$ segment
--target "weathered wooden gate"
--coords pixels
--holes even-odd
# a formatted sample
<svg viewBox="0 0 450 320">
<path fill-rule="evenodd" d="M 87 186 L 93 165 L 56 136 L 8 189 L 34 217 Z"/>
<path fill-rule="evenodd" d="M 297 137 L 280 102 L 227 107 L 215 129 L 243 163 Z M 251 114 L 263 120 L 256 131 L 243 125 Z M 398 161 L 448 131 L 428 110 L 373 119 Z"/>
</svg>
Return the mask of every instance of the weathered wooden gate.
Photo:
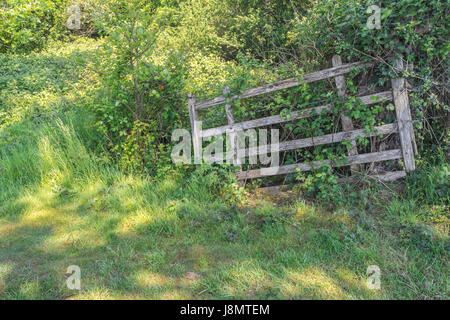
<svg viewBox="0 0 450 320">
<path fill-rule="evenodd" d="M 370 105 L 380 101 L 392 101 L 395 107 L 396 119 L 395 123 L 376 126 L 374 132 L 368 134 L 362 129 L 355 130 L 351 119 L 341 113 L 340 120 L 344 131 L 336 133 L 302 139 L 279 142 L 279 152 L 345 141 L 352 141 L 352 146 L 347 155 L 347 163 L 343 164 L 328 160 L 293 164 L 280 166 L 272 175 L 279 175 L 293 173 L 297 171 L 308 171 L 328 164 L 334 167 L 347 165 L 355 168 L 360 164 L 402 159 L 404 164 L 404 170 L 391 172 L 376 176 L 379 180 L 390 181 L 405 176 L 407 172 L 415 170 L 414 156 L 417 152 L 405 78 L 396 78 L 391 80 L 391 90 L 359 97 L 364 105 Z M 218 156 L 232 159 L 234 164 L 238 164 L 236 157 L 237 153 L 236 132 L 243 130 L 283 123 L 298 119 L 307 118 L 313 115 L 332 111 L 332 105 L 325 105 L 294 112 L 293 111 L 288 119 L 278 115 L 235 123 L 229 102 L 227 104 L 228 89 L 226 88 L 223 95 L 210 100 L 197 102 L 193 96 L 189 96 L 189 108 L 191 123 L 194 154 L 194 158 L 201 161 L 202 156 L 201 139 L 226 134 L 230 137 L 231 151 Z M 358 62 L 342 64 L 340 56 L 335 55 L 332 61 L 334 67 L 305 75 L 301 81 L 295 78 L 283 80 L 278 82 L 247 90 L 239 95 L 233 96 L 230 100 L 249 98 L 317 81 L 334 78 L 339 96 L 345 96 L 345 83 L 343 75 L 349 72 L 352 68 L 373 65 L 373 63 Z M 355 141 L 357 137 L 370 137 L 379 134 L 391 134 L 398 132 L 401 148 L 397 149 L 363 154 L 358 154 Z M 202 130 L 198 123 L 198 110 L 212 107 L 225 104 L 228 125 Z M 259 169 L 237 172 L 237 179 L 243 180 L 269 176 L 270 174 Z M 244 150 L 246 158 L 249 154 L 258 155 L 268 150 L 264 148 L 258 147 Z M 403 69 L 403 61 L 398 58 L 395 62 L 394 68 L 400 73 Z"/>
</svg>

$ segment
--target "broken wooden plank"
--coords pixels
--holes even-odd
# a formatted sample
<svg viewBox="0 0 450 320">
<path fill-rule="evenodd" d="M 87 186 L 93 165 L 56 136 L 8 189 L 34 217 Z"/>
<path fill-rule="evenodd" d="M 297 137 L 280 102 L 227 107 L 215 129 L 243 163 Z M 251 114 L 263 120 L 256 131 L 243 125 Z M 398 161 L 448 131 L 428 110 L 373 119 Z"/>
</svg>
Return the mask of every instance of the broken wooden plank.
<svg viewBox="0 0 450 320">
<path fill-rule="evenodd" d="M 352 182 L 359 179 L 369 179 L 386 182 L 390 182 L 395 181 L 406 176 L 406 172 L 402 170 L 403 171 L 396 171 L 375 175 L 366 175 L 359 177 L 358 176 L 350 177 L 339 178 L 338 181 L 339 183 Z M 278 193 L 287 190 L 294 187 L 301 186 L 301 183 L 296 183 L 292 185 L 278 185 L 274 186 L 262 187 L 257 189 L 258 191 L 265 192 L 271 194 Z"/>
<path fill-rule="evenodd" d="M 202 137 L 218 136 L 230 131 L 231 129 L 236 131 L 267 126 L 275 124 L 283 123 L 305 118 L 307 118 L 314 114 L 320 114 L 323 112 L 329 112 L 332 107 L 330 104 L 298 111 L 291 112 L 290 117 L 288 118 L 278 115 L 261 118 L 223 126 L 204 130 L 201 133 Z M 369 105 L 374 104 L 380 101 L 392 101 L 392 91 L 387 91 L 379 93 L 358 97 L 364 105 Z"/>
<path fill-rule="evenodd" d="M 269 194 L 273 194 L 278 193 L 282 191 L 287 190 L 290 188 L 290 185 L 279 185 L 275 186 L 272 186 L 257 188 L 258 191 L 264 192 Z M 301 184 L 296 184 L 292 187 L 299 185 Z"/>
<path fill-rule="evenodd" d="M 341 178 L 338 179 L 338 182 L 353 182 L 365 179 L 370 179 L 377 180 L 385 182 L 390 182 L 406 176 L 406 172 L 403 170 L 399 171 L 387 172 L 386 173 L 378 174 L 370 174 L 351 177 L 347 177 Z"/>
<path fill-rule="evenodd" d="M 293 78 L 280 81 L 244 91 L 242 94 L 234 96 L 233 99 L 241 99 L 248 98 L 272 92 L 293 87 L 298 86 L 304 83 L 309 83 L 333 77 L 347 73 L 354 67 L 362 66 L 368 66 L 373 65 L 373 63 L 357 62 L 346 64 L 340 66 L 327 69 L 305 75 L 303 79 Z M 222 96 L 196 103 L 195 108 L 198 110 L 225 103 L 227 99 L 223 96 Z"/>
<path fill-rule="evenodd" d="M 240 172 L 236 174 L 238 180 L 250 179 L 285 174 L 294 173 L 298 171 L 308 171 L 319 168 L 325 165 L 330 165 L 333 167 L 347 166 L 355 164 L 359 164 L 392 160 L 398 159 L 402 159 L 402 152 L 398 149 L 387 151 L 355 155 L 346 157 L 347 161 L 346 163 L 338 163 L 335 161 L 328 160 L 320 161 L 316 161 L 309 163 L 300 163 L 282 166 L 275 168 L 264 168 Z"/>
<path fill-rule="evenodd" d="M 414 153 L 414 138 L 413 133 L 412 120 L 409 105 L 409 98 L 404 78 L 395 78 L 391 80 L 392 85 L 393 97 L 397 119 L 401 146 L 406 173 L 415 170 Z M 396 59 L 394 67 L 399 71 L 403 70 L 403 63 L 402 59 Z"/>
<path fill-rule="evenodd" d="M 366 176 L 369 178 L 386 182 L 390 182 L 402 178 L 406 176 L 406 172 L 403 170 L 399 171 L 387 172 L 385 173 L 376 175 L 372 175 Z"/>
</svg>

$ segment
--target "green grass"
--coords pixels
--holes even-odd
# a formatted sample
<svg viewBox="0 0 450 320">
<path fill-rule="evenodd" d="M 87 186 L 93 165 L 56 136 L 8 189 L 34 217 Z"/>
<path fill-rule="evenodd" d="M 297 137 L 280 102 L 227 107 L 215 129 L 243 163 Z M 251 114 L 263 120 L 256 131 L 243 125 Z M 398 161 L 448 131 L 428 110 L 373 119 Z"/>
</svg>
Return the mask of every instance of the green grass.
<svg viewBox="0 0 450 320">
<path fill-rule="evenodd" d="M 66 64 L 41 70 L 48 85 L 33 86 L 28 100 L 19 99 L 28 92 L 28 72 L 20 68 L 14 71 L 24 84 L 17 92 L 5 83 L 1 89 L 3 118 L 0 136 L 7 135 L 0 143 L 0 299 L 116 299 L 208 299 L 227 298 L 241 299 L 449 299 L 449 269 L 448 265 L 449 239 L 448 190 L 442 191 L 448 177 L 448 166 L 444 164 L 431 167 L 424 166 L 407 185 L 407 190 L 422 195 L 416 199 L 394 185 L 369 187 L 359 190 L 359 199 L 338 207 L 325 202 L 316 203 L 295 194 L 285 199 L 273 199 L 251 194 L 234 206 L 213 191 L 214 173 L 205 176 L 197 172 L 188 177 L 176 171 L 157 179 L 123 172 L 100 156 L 97 133 L 92 127 L 92 117 L 84 107 L 89 101 L 86 94 L 92 79 L 88 76 L 81 77 L 85 66 L 82 61 L 74 64 L 70 70 L 79 72 L 67 78 L 63 69 Z M 81 291 L 69 290 L 66 285 L 66 270 L 71 264 L 81 267 Z M 381 290 L 370 290 L 366 285 L 368 265 L 378 265 L 381 270 Z M 77 42 L 65 51 L 50 53 L 53 59 L 73 59 L 90 53 L 79 51 Z M 41 96 L 52 97 L 39 105 L 33 99 Z M 33 59 L 24 68 L 37 68 Z M 51 83 L 62 83 L 59 90 Z M 5 100 L 14 104 L 6 108 Z M 80 89 L 74 97 L 74 88 Z"/>
<path fill-rule="evenodd" d="M 158 180 L 125 174 L 98 161 L 84 145 L 73 123 L 83 124 L 79 115 L 72 115 L 72 120 L 53 119 L 33 132 L 28 139 L 14 147 L 2 147 L 0 159 L 1 174 L 0 249 L 0 297 L 8 299 L 123 298 L 173 299 L 178 298 L 255 298 L 308 299 L 448 298 L 448 267 L 447 252 L 448 219 L 443 206 L 422 207 L 382 191 L 374 197 L 381 203 L 368 210 L 363 208 L 334 208 L 330 210 L 301 200 L 293 201 L 287 200 L 278 205 L 253 196 L 239 207 L 229 206 L 222 198 L 212 195 L 205 178 L 197 177 L 186 183 L 181 175 L 174 173 Z M 65 274 L 68 265 L 79 265 L 82 271 L 82 291 L 67 290 Z M 370 290 L 365 285 L 367 267 L 373 264 L 381 267 L 382 291 Z M 440 220 L 429 220 L 433 212 Z"/>
</svg>

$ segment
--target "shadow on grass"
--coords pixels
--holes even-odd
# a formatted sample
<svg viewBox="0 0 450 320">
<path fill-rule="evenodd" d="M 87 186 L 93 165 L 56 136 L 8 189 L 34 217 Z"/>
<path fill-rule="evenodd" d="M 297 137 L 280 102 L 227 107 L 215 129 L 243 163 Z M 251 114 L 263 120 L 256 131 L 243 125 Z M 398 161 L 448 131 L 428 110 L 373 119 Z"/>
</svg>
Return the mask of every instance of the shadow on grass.
<svg viewBox="0 0 450 320">
<path fill-rule="evenodd" d="M 293 204 L 286 208 L 241 208 L 227 207 L 220 199 L 210 202 L 197 201 L 195 194 L 190 193 L 176 177 L 158 183 L 117 173 L 115 178 L 86 181 L 63 193 L 31 193 L 20 201 L 25 209 L 21 217 L 10 222 L 0 230 L 0 263 L 6 269 L 0 276 L 3 289 L 0 295 L 5 298 L 31 298 L 156 299 L 207 299 L 211 298 L 240 299 L 367 299 L 390 298 L 444 298 L 447 256 L 438 243 L 444 239 L 430 241 L 431 250 L 423 250 L 413 244 L 402 241 L 379 225 L 374 229 L 358 222 L 341 208 L 332 213 L 325 212 L 310 204 Z M 79 265 L 82 271 L 82 292 L 68 290 L 65 284 L 65 271 L 69 265 Z M 369 265 L 379 265 L 382 271 L 382 290 L 369 290 L 366 286 L 366 270 Z M 115 180 L 112 184 L 103 183 L 107 180 Z"/>
<path fill-rule="evenodd" d="M 2 177 L 0 228 L 0 297 L 9 299 L 26 298 L 49 298 L 54 299 L 75 298 L 112 299 L 116 298 L 175 299 L 241 298 L 250 299 L 325 299 L 432 298 L 447 298 L 448 254 L 446 234 L 427 235 L 420 231 L 420 222 L 409 218 L 407 225 L 397 222 L 405 208 L 402 202 L 383 205 L 367 213 L 365 207 L 355 208 L 357 215 L 343 207 L 330 210 L 301 200 L 276 206 L 269 201 L 259 199 L 253 207 L 235 207 L 227 205 L 223 199 L 215 196 L 207 185 L 189 183 L 175 173 L 157 181 L 127 174 L 99 164 L 80 138 L 71 122 L 56 119 L 17 146 L 1 154 L 0 163 L 4 170 Z M 66 285 L 66 270 L 69 265 L 79 265 L 82 273 L 82 291 L 70 291 Z M 381 270 L 382 290 L 369 290 L 366 285 L 368 265 L 378 265 Z M 416 208 L 411 206 L 409 215 L 414 216 Z"/>
</svg>

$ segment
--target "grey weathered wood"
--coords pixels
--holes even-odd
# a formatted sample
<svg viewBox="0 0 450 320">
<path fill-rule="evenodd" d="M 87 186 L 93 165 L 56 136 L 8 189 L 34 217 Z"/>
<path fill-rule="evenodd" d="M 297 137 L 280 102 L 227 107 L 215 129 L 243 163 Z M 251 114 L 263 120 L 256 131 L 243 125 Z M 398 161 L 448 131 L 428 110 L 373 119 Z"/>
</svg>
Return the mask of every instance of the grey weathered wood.
<svg viewBox="0 0 450 320">
<path fill-rule="evenodd" d="M 348 163 L 339 163 L 330 160 L 316 161 L 309 163 L 300 163 L 278 167 L 277 170 L 267 170 L 267 168 L 258 169 L 240 172 L 236 174 L 238 180 L 249 179 L 292 173 L 299 171 L 309 171 L 313 169 L 317 169 L 325 165 L 330 165 L 334 167 L 346 166 L 356 164 L 360 164 L 374 162 L 393 160 L 402 158 L 402 152 L 398 149 L 386 151 L 373 153 L 355 155 L 346 157 Z"/>
<path fill-rule="evenodd" d="M 387 172 L 386 173 L 380 174 L 374 174 L 376 175 L 369 174 L 361 176 L 348 177 L 340 178 L 339 177 L 338 182 L 355 182 L 362 179 L 372 179 L 387 182 L 394 181 L 398 179 L 406 176 L 406 172 L 403 170 L 399 171 Z"/>
<path fill-rule="evenodd" d="M 389 172 L 377 175 L 366 175 L 362 177 L 365 179 L 372 179 L 385 182 L 391 182 L 397 180 L 406 176 L 406 171 L 395 171 L 393 172 Z M 290 189 L 291 185 L 278 185 L 276 186 L 272 186 L 259 188 L 256 190 L 263 192 L 270 193 L 268 194 L 273 194 L 284 191 Z M 346 177 L 340 178 L 338 180 L 339 183 L 346 182 L 353 182 L 359 178 L 357 177 Z M 300 183 L 296 183 L 291 187 L 300 186 L 302 185 Z"/>
<path fill-rule="evenodd" d="M 219 127 L 207 129 L 201 132 L 202 137 L 207 137 L 221 135 L 231 130 L 243 130 L 260 127 L 287 122 L 295 120 L 309 117 L 313 114 L 320 114 L 323 112 L 329 112 L 331 109 L 331 105 L 325 105 L 298 111 L 292 112 L 289 118 L 283 117 L 279 115 L 271 116 L 247 121 Z M 392 100 L 392 91 L 387 91 L 360 97 L 363 104 L 368 105 L 376 103 L 372 100 L 373 96 L 377 98 L 377 101 L 381 100 L 390 101 Z"/>
<path fill-rule="evenodd" d="M 370 175 L 367 177 L 374 179 L 387 182 L 394 181 L 400 178 L 402 178 L 406 176 L 406 172 L 403 170 L 399 171 L 397 171 L 389 172 L 377 175 Z"/>
<path fill-rule="evenodd" d="M 321 145 L 340 142 L 346 140 L 351 141 L 359 137 L 366 137 L 370 136 L 391 134 L 397 132 L 399 126 L 395 124 L 388 124 L 375 127 L 373 132 L 368 135 L 366 134 L 365 130 L 361 129 L 331 134 L 309 138 L 287 141 L 279 143 L 279 152 L 280 152 Z M 260 146 L 246 149 L 243 153 L 243 156 L 247 157 L 251 155 L 257 155 L 270 153 L 270 144 L 265 146 Z M 224 154 L 216 154 L 211 159 L 213 162 L 222 161 Z M 232 151 L 226 154 L 226 159 L 230 159 L 233 155 Z"/>
<path fill-rule="evenodd" d="M 382 101 L 392 101 L 393 98 L 392 93 L 391 91 L 383 91 L 385 92 L 376 93 L 364 96 L 357 97 L 361 100 L 361 101 L 363 104 L 368 105 L 374 104 L 379 102 Z"/>
<path fill-rule="evenodd" d="M 296 111 L 292 112 L 290 118 L 283 117 L 279 115 L 272 116 L 256 119 L 234 124 L 204 130 L 202 133 L 203 137 L 205 137 L 221 135 L 231 130 L 236 131 L 243 130 L 260 127 L 267 126 L 274 124 L 282 123 L 304 118 L 310 117 L 314 112 L 320 114 L 324 111 L 331 111 L 331 105 L 324 105 L 313 108 L 307 109 L 300 111 Z"/>
<path fill-rule="evenodd" d="M 366 130 L 361 129 L 344 132 L 330 134 L 308 138 L 287 141 L 279 143 L 279 150 L 280 152 L 315 146 L 340 142 L 345 140 L 348 141 L 352 141 L 359 136 L 361 137 L 374 136 L 378 134 L 382 134 L 382 135 L 394 133 L 397 131 L 397 124 L 387 124 L 382 126 L 374 127 L 375 131 L 370 133 L 368 136 L 365 131 Z M 268 146 L 261 146 L 253 148 L 250 148 L 245 151 L 245 156 L 266 153 L 270 151 L 270 145 Z"/>
<path fill-rule="evenodd" d="M 244 91 L 242 94 L 234 96 L 233 99 L 241 99 L 248 98 L 272 92 L 297 86 L 303 83 L 309 83 L 333 77 L 347 73 L 354 67 L 361 66 L 368 66 L 373 65 L 373 63 L 355 62 L 323 70 L 305 75 L 302 79 L 293 78 L 280 81 Z M 222 96 L 196 103 L 196 109 L 201 109 L 225 103 L 227 99 L 223 96 Z"/>
<path fill-rule="evenodd" d="M 239 165 L 240 161 L 238 155 L 238 146 L 237 135 L 235 131 L 230 131 L 228 134 L 230 143 L 230 147 L 232 151 L 233 155 L 232 161 L 233 165 Z M 231 104 L 226 103 L 225 107 L 226 115 L 228 123 L 229 126 L 233 126 L 235 122 L 234 117 L 231 110 Z M 224 96 L 228 96 L 230 92 L 230 91 L 229 87 L 225 87 L 223 92 Z"/>
<path fill-rule="evenodd" d="M 411 134 L 413 138 L 413 145 L 414 155 L 417 156 L 418 154 L 418 150 L 417 145 L 415 139 L 414 126 L 411 126 L 413 130 L 412 130 Z M 406 67 L 407 70 L 414 71 L 414 63 L 412 60 Z M 409 82 L 408 79 L 405 79 L 405 85 L 407 89 L 412 89 L 413 87 L 412 83 Z"/>
<path fill-rule="evenodd" d="M 414 146 L 413 148 L 414 141 L 412 121 L 409 105 L 409 100 L 406 86 L 405 85 L 405 79 L 399 77 L 391 80 L 392 85 L 393 97 L 399 130 L 400 141 L 401 145 L 405 170 L 407 172 L 415 170 L 414 153 Z M 403 63 L 402 59 L 397 59 L 394 66 L 400 73 L 403 69 Z"/>
<path fill-rule="evenodd" d="M 398 150 L 383 151 L 358 155 L 354 144 L 347 158 L 347 164 L 337 163 L 331 160 L 317 161 L 310 163 L 302 163 L 274 168 L 264 168 L 237 173 L 239 180 L 291 173 L 300 170 L 307 171 L 328 164 L 333 166 L 348 165 L 354 167 L 358 164 L 398 159 L 403 158 L 405 165 L 405 171 L 394 172 L 370 177 L 385 181 L 391 181 L 402 177 L 415 168 L 414 161 L 415 142 L 405 82 L 402 78 L 392 79 L 392 92 L 385 92 L 359 97 L 365 105 L 376 103 L 381 99 L 394 101 L 397 117 L 397 124 L 392 124 L 376 127 L 376 133 L 367 134 L 362 130 L 354 130 L 351 119 L 341 114 L 341 120 L 344 131 L 334 134 L 283 142 L 279 144 L 279 151 L 285 151 L 348 140 L 353 141 L 359 136 L 363 137 L 399 132 L 402 148 Z M 328 105 L 321 106 L 305 110 L 292 112 L 289 118 L 277 115 L 243 122 L 235 123 L 230 104 L 225 104 L 228 125 L 216 128 L 208 129 L 202 132 L 201 125 L 198 121 L 197 110 L 220 104 L 226 103 L 226 97 L 229 92 L 227 87 L 222 97 L 197 103 L 194 97 L 189 96 L 189 106 L 194 148 L 194 156 L 197 162 L 201 163 L 201 137 L 209 137 L 229 133 L 232 151 L 212 156 L 214 161 L 222 161 L 223 156 L 237 164 L 237 133 L 242 130 L 282 123 L 308 117 L 315 113 L 330 112 L 332 107 Z M 373 65 L 373 63 L 364 63 L 360 62 L 343 65 L 338 55 L 333 60 L 333 68 L 328 69 L 306 75 L 301 79 L 289 79 L 245 91 L 240 95 L 234 96 L 230 99 L 239 99 L 252 97 L 296 86 L 301 84 L 335 77 L 336 84 L 339 96 L 345 96 L 345 84 L 343 75 L 356 66 Z M 270 151 L 271 145 L 254 148 L 249 148 L 245 150 L 244 156 L 263 154 Z M 403 66 L 401 60 L 396 60 L 396 68 L 402 70 Z M 374 101 L 372 97 L 379 97 Z"/>
<path fill-rule="evenodd" d="M 345 97 L 345 90 L 346 88 L 344 75 L 339 75 L 335 77 L 335 83 L 338 90 L 338 96 Z M 354 130 L 353 121 L 342 112 L 340 115 L 342 127 L 344 131 L 349 131 Z M 333 67 L 337 67 L 342 65 L 342 61 L 340 55 L 334 55 L 332 58 L 332 63 Z M 351 147 L 348 151 L 348 155 L 356 155 L 358 154 L 356 141 L 353 140 L 351 143 Z M 351 167 L 351 171 L 355 172 L 359 170 L 359 166 L 355 165 Z"/>
<path fill-rule="evenodd" d="M 393 172 L 389 172 L 377 175 L 366 175 L 362 177 L 365 179 L 371 179 L 386 182 L 391 182 L 397 180 L 406 176 L 406 171 L 395 171 Z M 276 185 L 278 186 L 273 186 L 258 188 L 258 191 L 266 192 L 272 194 L 287 190 L 291 187 L 290 185 Z M 340 178 L 338 180 L 339 183 L 348 182 L 353 182 L 359 178 L 357 177 L 346 177 Z M 302 185 L 300 183 L 292 185 L 293 187 Z"/>
<path fill-rule="evenodd" d="M 191 126 L 194 155 L 194 163 L 199 165 L 202 161 L 201 138 L 202 140 L 201 133 L 201 129 L 198 120 L 198 114 L 195 108 L 195 97 L 189 94 L 188 99 L 188 103 Z"/>
<path fill-rule="evenodd" d="M 278 185 L 274 186 L 271 186 L 258 188 L 257 190 L 261 192 L 264 192 L 270 194 L 275 194 L 285 190 L 288 190 L 290 186 L 288 185 Z M 301 184 L 297 184 L 295 185 L 299 185 Z"/>
</svg>

